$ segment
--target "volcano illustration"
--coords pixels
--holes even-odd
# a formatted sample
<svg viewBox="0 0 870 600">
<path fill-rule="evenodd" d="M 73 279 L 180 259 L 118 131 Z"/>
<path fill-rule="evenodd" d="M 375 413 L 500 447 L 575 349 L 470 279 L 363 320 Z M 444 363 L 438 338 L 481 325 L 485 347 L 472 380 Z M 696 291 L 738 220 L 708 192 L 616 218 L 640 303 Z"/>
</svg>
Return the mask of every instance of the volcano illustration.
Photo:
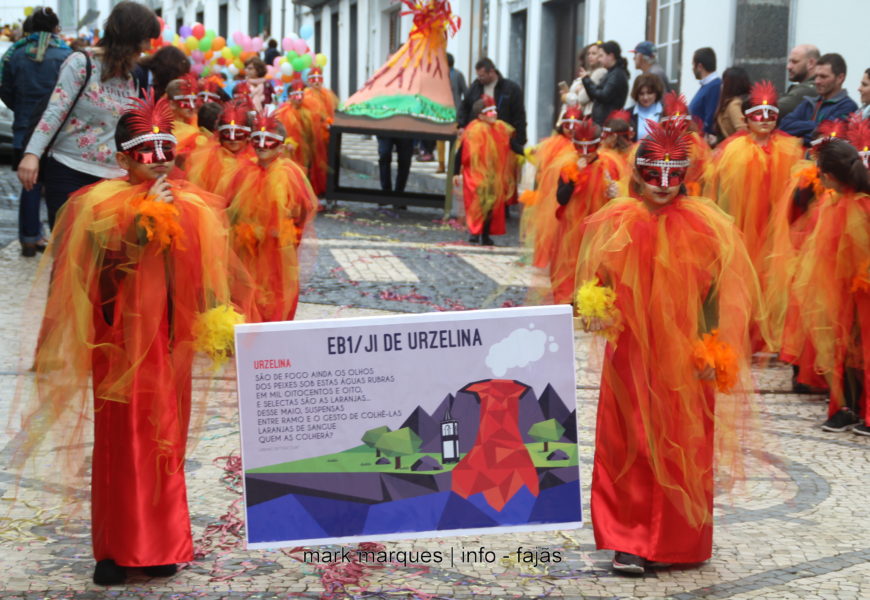
<svg viewBox="0 0 870 600">
<path fill-rule="evenodd" d="M 447 36 L 456 34 L 460 25 L 460 19 L 451 13 L 450 1 L 444 0 L 400 0 L 409 10 L 402 15 L 413 14 L 413 25 L 407 41 L 372 76 L 367 82 L 340 107 L 340 111 L 348 115 L 382 119 L 397 116 L 408 116 L 436 123 L 453 123 L 456 119 L 456 112 L 449 80 L 449 71 L 446 55 Z"/>
</svg>

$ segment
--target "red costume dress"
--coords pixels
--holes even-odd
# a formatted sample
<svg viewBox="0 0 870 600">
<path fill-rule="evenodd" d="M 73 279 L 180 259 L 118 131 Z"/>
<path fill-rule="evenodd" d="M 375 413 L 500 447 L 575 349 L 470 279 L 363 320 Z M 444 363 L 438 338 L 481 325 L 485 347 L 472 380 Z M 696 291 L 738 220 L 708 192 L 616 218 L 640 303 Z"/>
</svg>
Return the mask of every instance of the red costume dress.
<svg viewBox="0 0 870 600">
<path fill-rule="evenodd" d="M 174 201 L 168 205 L 146 199 L 153 181 L 133 186 L 125 180 L 108 180 L 78 191 L 67 203 L 58 218 L 54 268 L 36 363 L 42 382 L 39 396 L 58 413 L 87 410 L 88 376 L 93 375 L 94 443 L 91 484 L 93 549 L 96 560 L 113 559 L 120 566 L 149 566 L 191 561 L 193 552 L 184 474 L 184 458 L 191 413 L 191 367 L 194 356 L 194 324 L 198 314 L 229 300 L 226 226 L 194 187 L 182 181 L 172 181 Z M 80 421 L 61 434 L 72 445 L 80 438 L 84 423 Z M 169 209 L 169 215 L 151 217 L 154 210 Z M 154 218 L 151 233 L 142 224 Z"/>
<path fill-rule="evenodd" d="M 516 192 L 516 158 L 510 147 L 510 140 L 514 132 L 514 128 L 500 119 L 491 124 L 477 117 L 466 127 L 461 137 L 461 169 L 463 185 L 463 196 L 468 230 L 473 235 L 484 233 L 484 225 L 488 220 L 489 226 L 486 233 L 494 235 L 502 235 L 506 234 L 504 205 Z"/>
<path fill-rule="evenodd" d="M 316 213 L 317 200 L 303 171 L 294 161 L 280 156 L 264 167 L 257 163 L 245 164 L 237 173 L 231 186 L 232 200 L 227 212 L 230 220 L 232 247 L 247 269 L 256 287 L 254 298 L 255 305 L 248 317 L 248 322 L 293 320 L 298 302 L 300 275 L 298 249 L 307 226 Z M 264 133 L 280 138 L 275 132 L 275 120 L 260 114 L 253 128 L 252 141 Z"/>
<path fill-rule="evenodd" d="M 870 198 L 867 194 L 845 191 L 841 193 L 830 191 L 822 202 L 814 230 L 801 248 L 793 288 L 805 329 L 816 351 L 815 369 L 826 376 L 831 392 L 828 417 L 833 416 L 844 404 L 843 376 L 846 368 L 863 370 L 863 394 L 861 410 L 857 415 L 866 421 L 870 416 L 866 399 L 870 385 L 870 370 L 865 366 L 870 352 Z M 783 351 L 795 353 L 800 349 L 785 347 Z"/>
<path fill-rule="evenodd" d="M 748 405 L 748 398 L 735 393 L 714 398 L 714 384 L 699 378 L 698 349 L 703 333 L 718 328 L 713 346 L 721 356 L 730 356 L 730 360 L 715 360 L 717 388 L 733 387 L 739 368 L 748 375 L 748 328 L 753 308 L 758 306 L 758 286 L 748 255 L 732 222 L 708 199 L 678 196 L 666 204 L 654 206 L 635 197 L 617 198 L 585 221 L 577 271 L 578 292 L 575 307 L 582 318 L 587 315 L 583 297 L 588 287 L 601 291 L 599 283 L 616 294 L 608 310 L 613 317 L 608 331 L 599 400 L 591 504 L 596 546 L 637 555 L 651 561 L 693 563 L 709 559 L 712 547 L 714 446 L 732 453 L 719 456 L 721 466 L 734 466 L 740 451 L 732 428 Z M 668 155 L 658 164 L 674 164 L 687 156 L 687 140 L 680 156 Z M 657 125 L 640 146 L 658 139 Z M 744 380 L 741 389 L 753 389 Z"/>
<path fill-rule="evenodd" d="M 308 109 L 312 115 L 316 115 L 317 125 L 313 133 L 313 140 L 314 144 L 310 177 L 315 194 L 319 197 L 325 193 L 328 168 L 328 149 L 330 133 L 329 127 L 333 122 L 338 103 L 338 99 L 332 91 L 326 88 L 312 86 L 316 83 L 322 83 L 322 73 L 319 67 L 313 67 L 308 77 L 309 85 L 304 90 L 302 105 Z"/>
<path fill-rule="evenodd" d="M 216 134 L 192 152 L 187 162 L 187 176 L 190 181 L 201 188 L 224 198 L 224 207 L 228 206 L 231 199 L 229 188 L 237 172 L 242 166 L 255 160 L 256 156 L 248 141 L 251 130 L 247 125 L 246 104 L 228 103 L 221 116 Z M 221 139 L 244 142 L 244 148 L 235 154 L 223 147 L 220 142 Z"/>
<path fill-rule="evenodd" d="M 304 171 L 309 180 L 318 172 L 315 163 L 315 149 L 317 138 L 323 127 L 320 116 L 302 103 L 304 84 L 297 80 L 292 83 L 291 100 L 283 104 L 273 113 L 275 118 L 282 124 L 285 129 L 287 137 L 294 145 L 290 156 Z"/>
<path fill-rule="evenodd" d="M 574 160 L 569 161 L 561 167 L 557 195 L 568 186 L 574 187 L 566 203 L 555 211 L 558 223 L 555 238 L 555 245 L 550 267 L 550 278 L 554 304 L 571 303 L 573 299 L 578 253 L 583 236 L 583 220 L 606 204 L 609 200 L 608 191 L 619 178 L 619 166 L 617 161 L 606 153 L 598 154 L 586 167 L 579 169 L 576 161 L 588 155 L 575 152 Z M 582 148 L 596 148 L 600 140 L 592 120 L 587 120 L 574 131 L 574 142 Z"/>
</svg>

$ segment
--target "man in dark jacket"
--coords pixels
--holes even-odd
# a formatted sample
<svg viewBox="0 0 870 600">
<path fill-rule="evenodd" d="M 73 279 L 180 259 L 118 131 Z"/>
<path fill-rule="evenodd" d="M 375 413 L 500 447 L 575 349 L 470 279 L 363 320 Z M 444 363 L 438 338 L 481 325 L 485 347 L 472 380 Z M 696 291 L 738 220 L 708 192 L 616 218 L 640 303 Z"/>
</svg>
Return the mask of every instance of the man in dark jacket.
<svg viewBox="0 0 870 600">
<path fill-rule="evenodd" d="M 846 75 L 846 63 L 841 55 L 834 53 L 822 55 L 817 62 L 815 72 L 815 86 L 817 95 L 805 97 L 795 110 L 784 117 L 780 123 L 780 129 L 794 136 L 802 137 L 806 146 L 810 143 L 813 132 L 823 120 L 846 120 L 849 114 L 858 110 L 858 106 L 842 88 Z"/>
<path fill-rule="evenodd" d="M 511 149 L 518 154 L 522 154 L 527 140 L 526 124 L 526 113 L 522 90 L 519 85 L 512 81 L 503 77 L 490 58 L 483 58 L 476 63 L 475 67 L 477 78 L 468 89 L 459 108 L 457 119 L 460 128 L 465 128 L 474 117 L 471 109 L 474 103 L 485 94 L 492 96 L 495 100 L 499 119 L 506 122 L 515 128 L 515 133 L 511 141 Z"/>
<path fill-rule="evenodd" d="M 806 96 L 816 96 L 815 83 L 815 69 L 820 53 L 816 46 L 808 44 L 801 44 L 793 48 L 788 56 L 787 69 L 789 76 L 789 81 L 793 83 L 788 87 L 786 93 L 779 97 L 778 104 L 780 120 L 798 107 Z"/>
</svg>

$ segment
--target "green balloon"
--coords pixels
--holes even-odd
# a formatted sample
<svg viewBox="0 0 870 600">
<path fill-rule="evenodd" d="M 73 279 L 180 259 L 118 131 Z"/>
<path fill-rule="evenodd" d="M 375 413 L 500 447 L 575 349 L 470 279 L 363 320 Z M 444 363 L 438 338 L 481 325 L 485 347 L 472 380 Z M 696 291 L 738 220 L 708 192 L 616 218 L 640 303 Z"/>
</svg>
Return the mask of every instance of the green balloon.
<svg viewBox="0 0 870 600">
<path fill-rule="evenodd" d="M 290 61 L 291 61 L 298 56 L 297 52 L 293 50 L 286 52 L 286 58 Z"/>
<path fill-rule="evenodd" d="M 242 50 L 241 46 L 237 45 L 233 45 L 229 48 L 234 56 L 237 57 L 241 54 Z"/>
<path fill-rule="evenodd" d="M 304 63 L 304 67 L 302 68 L 307 68 L 311 66 L 312 62 L 312 56 L 309 54 L 302 54 L 300 58 Z"/>
<path fill-rule="evenodd" d="M 203 39 L 199 40 L 198 45 L 200 50 L 204 52 L 210 51 L 211 47 L 211 40 L 208 39 L 204 37 Z"/>
<path fill-rule="evenodd" d="M 216 32 L 212 29 L 208 29 L 207 31 L 206 29 L 205 37 L 212 39 L 215 37 L 216 37 Z"/>
<path fill-rule="evenodd" d="M 209 66 L 205 66 L 200 74 L 204 77 L 208 75 L 209 75 L 211 70 Z"/>
<path fill-rule="evenodd" d="M 300 72 L 306 68 L 303 57 L 297 57 L 291 60 L 291 64 L 295 72 Z"/>
</svg>

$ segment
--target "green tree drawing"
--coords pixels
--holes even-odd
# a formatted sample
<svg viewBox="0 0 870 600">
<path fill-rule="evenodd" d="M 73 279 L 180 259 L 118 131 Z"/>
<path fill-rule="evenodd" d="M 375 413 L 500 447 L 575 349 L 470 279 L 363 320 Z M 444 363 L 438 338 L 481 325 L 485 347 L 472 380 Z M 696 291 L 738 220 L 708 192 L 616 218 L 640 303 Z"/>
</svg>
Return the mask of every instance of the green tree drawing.
<svg viewBox="0 0 870 600">
<path fill-rule="evenodd" d="M 381 456 L 381 451 L 376 447 L 376 443 L 380 436 L 392 430 L 387 426 L 380 426 L 366 431 L 361 439 L 368 446 L 376 450 L 376 458 Z"/>
<path fill-rule="evenodd" d="M 395 469 L 401 469 L 401 456 L 411 455 L 418 452 L 422 441 L 414 431 L 407 427 L 398 430 L 381 434 L 375 443 L 375 447 L 385 455 L 391 457 L 395 457 Z"/>
<path fill-rule="evenodd" d="M 548 446 L 549 442 L 555 442 L 559 440 L 565 432 L 565 428 L 555 419 L 550 419 L 533 424 L 527 433 L 538 442 L 543 442 L 543 452 L 548 452 Z"/>
</svg>

